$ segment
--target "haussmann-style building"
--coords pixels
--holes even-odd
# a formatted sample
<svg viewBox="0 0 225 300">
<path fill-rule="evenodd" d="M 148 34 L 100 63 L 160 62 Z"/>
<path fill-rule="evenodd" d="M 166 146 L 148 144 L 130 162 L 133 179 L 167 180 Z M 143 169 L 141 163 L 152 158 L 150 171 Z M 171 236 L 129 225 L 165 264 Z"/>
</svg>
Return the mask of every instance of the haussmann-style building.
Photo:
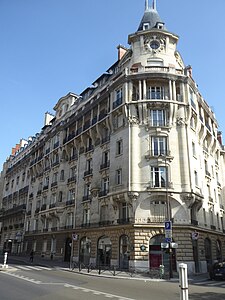
<svg viewBox="0 0 225 300">
<path fill-rule="evenodd" d="M 28 253 L 33 249 L 36 255 L 69 261 L 71 257 L 77 262 L 99 266 L 118 266 L 124 269 L 131 267 L 142 270 L 153 269 L 164 263 L 166 271 L 170 268 L 176 272 L 178 262 L 188 263 L 188 272 L 205 272 L 212 261 L 225 259 L 225 221 L 224 217 L 225 193 L 225 151 L 215 115 L 201 95 L 193 78 L 191 67 L 185 65 L 181 56 L 177 50 L 178 36 L 167 29 L 156 9 L 156 0 L 151 7 L 145 0 L 145 9 L 143 17 L 135 33 L 129 34 L 128 39 L 129 48 L 118 45 L 118 60 L 105 72 L 80 94 L 69 93 L 58 100 L 54 108 L 54 115 L 46 112 L 44 126 L 38 134 L 20 142 L 15 147 L 3 167 L 0 186 L 2 191 L 0 216 L 1 226 L 0 250 L 15 254 Z"/>
</svg>

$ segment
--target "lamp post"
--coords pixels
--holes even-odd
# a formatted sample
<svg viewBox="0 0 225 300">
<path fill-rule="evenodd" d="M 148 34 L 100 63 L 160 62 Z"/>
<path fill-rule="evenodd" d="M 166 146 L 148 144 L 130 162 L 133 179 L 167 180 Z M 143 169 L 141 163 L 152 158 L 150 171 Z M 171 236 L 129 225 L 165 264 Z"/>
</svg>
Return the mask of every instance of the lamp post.
<svg viewBox="0 0 225 300">
<path fill-rule="evenodd" d="M 173 274 L 172 257 L 172 249 L 171 245 L 172 239 L 172 227 L 171 216 L 169 199 L 168 195 L 168 191 L 169 179 L 168 175 L 167 158 L 167 153 L 164 154 L 166 155 L 161 154 L 160 157 L 165 160 L 165 179 L 166 197 L 166 213 L 165 232 L 165 236 L 166 234 L 166 230 L 169 230 L 167 231 L 169 234 L 168 240 L 169 248 L 168 247 L 169 254 L 169 278 L 173 278 Z M 169 225 L 169 228 L 167 228 L 167 225 Z"/>
</svg>

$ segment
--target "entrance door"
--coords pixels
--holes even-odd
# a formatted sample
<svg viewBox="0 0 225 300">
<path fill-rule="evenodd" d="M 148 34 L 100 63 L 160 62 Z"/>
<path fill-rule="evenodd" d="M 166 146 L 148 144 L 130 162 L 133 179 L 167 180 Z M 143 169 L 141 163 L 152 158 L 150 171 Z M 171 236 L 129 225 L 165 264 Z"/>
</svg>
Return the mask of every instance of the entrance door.
<svg viewBox="0 0 225 300">
<path fill-rule="evenodd" d="M 102 266 L 106 267 L 110 266 L 111 260 L 111 243 L 110 238 L 105 236 L 106 237 L 101 237 L 98 242 L 97 264 L 100 266 Z"/>
<path fill-rule="evenodd" d="M 65 248 L 64 261 L 68 261 L 69 263 L 71 256 L 71 250 L 72 242 L 71 238 L 68 238 L 66 239 Z"/>
</svg>

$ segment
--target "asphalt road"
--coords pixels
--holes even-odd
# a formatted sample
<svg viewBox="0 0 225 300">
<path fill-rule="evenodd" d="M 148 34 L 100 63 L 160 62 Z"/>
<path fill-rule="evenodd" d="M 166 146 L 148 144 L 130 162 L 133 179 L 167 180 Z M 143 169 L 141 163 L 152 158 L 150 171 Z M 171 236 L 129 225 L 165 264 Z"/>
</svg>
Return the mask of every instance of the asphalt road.
<svg viewBox="0 0 225 300">
<path fill-rule="evenodd" d="M 105 299 L 126 300 L 180 300 L 179 282 L 154 281 L 116 278 L 108 278 L 77 274 L 73 272 L 61 270 L 56 268 L 43 268 L 33 265 L 31 266 L 21 265 L 21 270 L 17 265 L 13 271 L 0 271 L 0 299 L 3 300 L 37 300 L 67 300 L 71 299 L 76 300 L 101 300 Z M 195 285 L 189 285 L 189 299 L 196 300 L 204 299 L 211 300 L 220 300 L 225 299 L 225 291 L 224 287 L 220 287 L 220 283 L 216 286 L 208 286 L 206 283 Z"/>
</svg>

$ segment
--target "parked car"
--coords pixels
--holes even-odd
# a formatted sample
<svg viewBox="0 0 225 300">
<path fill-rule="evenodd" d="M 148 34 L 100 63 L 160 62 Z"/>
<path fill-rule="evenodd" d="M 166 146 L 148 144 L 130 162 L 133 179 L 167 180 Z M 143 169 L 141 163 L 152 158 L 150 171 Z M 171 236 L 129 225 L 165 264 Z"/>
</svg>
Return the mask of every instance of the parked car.
<svg viewBox="0 0 225 300">
<path fill-rule="evenodd" d="M 218 263 L 218 262 L 213 265 L 212 266 L 209 271 L 209 275 L 211 280 L 214 279 L 221 279 L 225 280 L 225 262 Z"/>
</svg>

